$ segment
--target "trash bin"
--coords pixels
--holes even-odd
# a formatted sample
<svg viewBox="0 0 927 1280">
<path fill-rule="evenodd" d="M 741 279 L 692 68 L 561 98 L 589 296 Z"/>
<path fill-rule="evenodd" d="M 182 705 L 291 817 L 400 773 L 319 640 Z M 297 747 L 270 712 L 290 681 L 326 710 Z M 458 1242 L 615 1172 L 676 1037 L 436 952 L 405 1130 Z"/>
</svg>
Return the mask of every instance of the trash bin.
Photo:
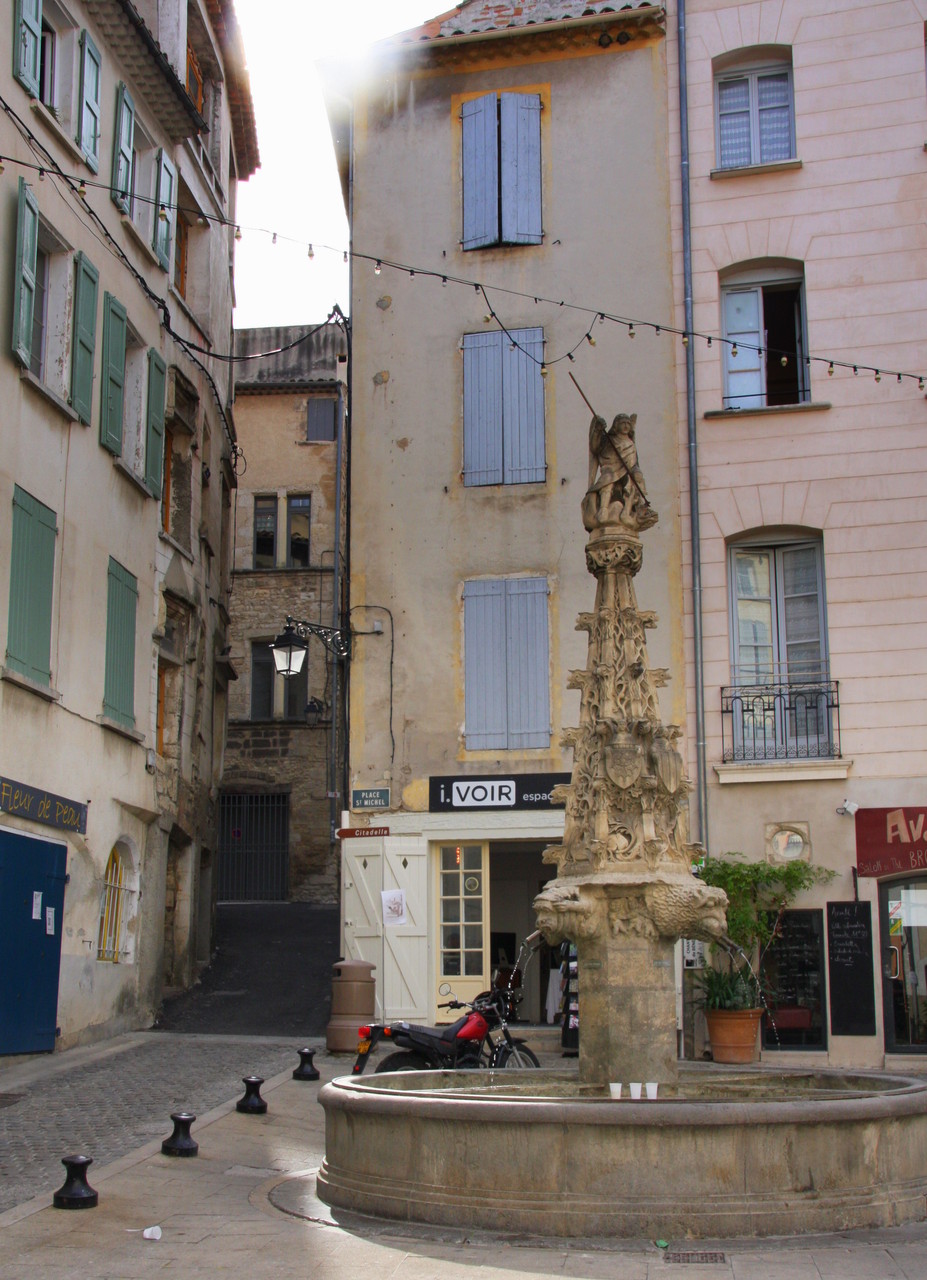
<svg viewBox="0 0 927 1280">
<path fill-rule="evenodd" d="M 326 1046 L 329 1052 L 355 1052 L 358 1040 L 358 1027 L 366 1022 L 372 1021 L 375 1015 L 375 980 L 372 975 L 376 966 L 372 963 L 355 960 L 341 960 L 333 966 L 331 1017 L 326 1029 Z"/>
</svg>

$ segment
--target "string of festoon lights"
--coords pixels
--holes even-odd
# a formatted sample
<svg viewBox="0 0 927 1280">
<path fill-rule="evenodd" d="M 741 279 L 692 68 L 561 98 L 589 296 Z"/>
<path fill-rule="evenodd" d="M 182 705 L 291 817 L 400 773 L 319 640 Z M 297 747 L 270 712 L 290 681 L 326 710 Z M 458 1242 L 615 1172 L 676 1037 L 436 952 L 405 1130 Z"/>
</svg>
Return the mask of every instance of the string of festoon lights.
<svg viewBox="0 0 927 1280">
<path fill-rule="evenodd" d="M 551 367 L 564 361 L 574 363 L 577 351 L 585 346 L 596 347 L 596 327 L 609 324 L 623 330 L 630 341 L 640 333 L 677 338 L 685 348 L 694 343 L 704 343 L 707 350 L 718 344 L 733 362 L 743 351 L 778 361 L 784 369 L 792 360 L 803 364 L 809 371 L 812 365 L 824 366 L 831 377 L 838 371 L 871 375 L 874 381 L 914 382 L 922 392 L 927 384 L 927 374 L 878 366 L 854 359 L 818 354 L 804 354 L 693 329 L 686 330 L 669 323 L 615 313 L 607 309 L 504 286 L 374 254 L 301 239 L 263 226 L 246 226 L 213 213 L 177 205 L 166 207 L 154 197 L 133 194 L 134 203 L 157 206 L 159 219 L 166 220 L 176 211 L 200 227 L 219 226 L 230 228 L 236 241 L 242 240 L 245 232 L 268 238 L 272 245 L 287 244 L 305 251 L 310 261 L 320 252 L 341 257 L 344 264 L 368 263 L 377 276 L 386 270 L 418 279 L 475 290 L 485 306 L 484 324 L 496 324 L 508 339 L 511 347 L 520 350 L 526 358 L 540 366 L 540 375 L 546 377 Z M 558 354 L 539 357 L 518 340 L 518 326 L 507 324 L 491 300 L 491 295 L 531 302 L 588 317 L 575 341 Z M 68 181 L 84 201 L 90 188 L 112 191 L 112 183 L 64 173 L 55 165 L 54 172 Z M 0 155 L 0 175 L 6 164 L 37 172 L 40 180 L 51 167 Z M 213 359 L 232 361 L 235 353 L 203 352 Z M 246 359 L 258 359 L 279 353 L 275 351 L 250 354 Z M 313 326 L 304 337 L 310 337 L 321 326 Z M 343 320 L 339 308 L 336 322 Z M 297 338 L 292 346 L 305 339 Z"/>
</svg>

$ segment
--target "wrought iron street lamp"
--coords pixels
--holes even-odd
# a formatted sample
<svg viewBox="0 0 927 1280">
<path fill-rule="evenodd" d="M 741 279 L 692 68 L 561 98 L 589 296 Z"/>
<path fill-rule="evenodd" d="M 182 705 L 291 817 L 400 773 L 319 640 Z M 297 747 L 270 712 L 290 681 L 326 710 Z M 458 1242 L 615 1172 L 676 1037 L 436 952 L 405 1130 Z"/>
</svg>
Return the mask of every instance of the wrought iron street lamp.
<svg viewBox="0 0 927 1280">
<path fill-rule="evenodd" d="M 339 659 L 348 659 L 350 647 L 349 636 L 340 630 L 306 621 L 294 619 L 288 615 L 284 629 L 271 646 L 276 671 L 285 677 L 297 676 L 301 670 L 306 657 L 308 636 L 317 636 L 331 653 Z"/>
</svg>

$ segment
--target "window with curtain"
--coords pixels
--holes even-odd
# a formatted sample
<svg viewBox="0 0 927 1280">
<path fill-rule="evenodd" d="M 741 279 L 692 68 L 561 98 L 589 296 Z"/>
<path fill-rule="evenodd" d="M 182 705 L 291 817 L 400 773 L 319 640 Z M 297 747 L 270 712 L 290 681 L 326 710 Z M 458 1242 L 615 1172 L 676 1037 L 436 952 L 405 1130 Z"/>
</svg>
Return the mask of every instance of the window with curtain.
<svg viewBox="0 0 927 1280">
<path fill-rule="evenodd" d="M 717 165 L 723 169 L 743 167 L 787 161 L 795 157 L 794 113 L 791 64 L 784 60 L 770 65 L 725 68 L 715 79 Z"/>
</svg>

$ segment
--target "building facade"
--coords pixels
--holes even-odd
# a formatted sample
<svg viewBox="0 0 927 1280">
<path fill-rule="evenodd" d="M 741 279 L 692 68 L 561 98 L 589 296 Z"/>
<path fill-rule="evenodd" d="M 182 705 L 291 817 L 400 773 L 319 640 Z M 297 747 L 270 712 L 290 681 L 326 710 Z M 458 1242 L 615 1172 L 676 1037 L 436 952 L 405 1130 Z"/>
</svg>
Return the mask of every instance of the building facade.
<svg viewBox="0 0 927 1280">
<path fill-rule="evenodd" d="M 781 0 L 748 3 L 678 0 L 667 9 L 676 327 L 693 331 L 686 357 L 677 372 L 678 445 L 682 496 L 690 776 L 699 778 L 703 826 L 712 854 L 739 849 L 751 859 L 807 858 L 835 872 L 833 880 L 798 899 L 773 954 L 779 1029 L 765 1028 L 764 1052 L 873 1067 L 894 1055 L 927 1052 L 927 936 L 924 931 L 927 740 L 927 652 L 921 640 L 927 546 L 923 372 L 927 266 L 923 221 L 927 192 L 924 40 L 927 5 L 909 0 L 870 5 L 851 0 L 813 6 Z M 680 131 L 680 64 L 686 69 L 688 129 Z M 680 174 L 689 173 L 688 209 Z"/>
<path fill-rule="evenodd" d="M 553 873 L 542 852 L 563 835 L 563 811 L 551 803 L 551 788 L 569 777 L 571 755 L 560 739 L 579 714 L 571 670 L 585 666 L 586 647 L 575 620 L 592 606 L 595 584 L 585 569 L 581 501 L 589 483 L 590 413 L 570 375 L 608 423 L 620 412 L 637 413 L 637 449 L 659 524 L 647 537 L 638 599 L 661 616 L 650 658 L 677 676 L 663 692 L 665 720 L 679 720 L 685 712 L 673 343 L 643 343 L 623 317 L 672 315 L 665 43 L 661 8 L 565 2 L 557 6 L 471 3 L 381 46 L 364 82 L 334 81 L 329 107 L 346 196 L 350 189 L 352 254 L 350 795 L 344 798 L 342 878 L 344 954 L 375 963 L 379 1009 L 387 1016 L 433 1018 L 443 981 L 465 999 L 482 989 L 535 925 L 532 900 Z M 522 1015 L 537 1022 L 548 1012 L 550 956 L 531 972 Z"/>
<path fill-rule="evenodd" d="M 230 0 L 116 0 L 17 0 L 1 25 L 3 194 L 0 295 L 6 299 L 0 391 L 5 408 L 0 486 L 0 874 L 4 973 L 0 1053 L 48 1050 L 150 1024 L 165 988 L 187 985 L 211 949 L 217 809 L 226 721 L 231 518 L 237 456 L 227 363 L 210 355 L 230 353 L 235 189 L 259 164 L 243 46 Z"/>
<path fill-rule="evenodd" d="M 344 752 L 344 689 L 341 662 L 312 639 L 300 675 L 286 680 L 275 673 L 271 645 L 289 617 L 339 629 L 344 612 L 345 413 L 346 339 L 338 324 L 317 326 L 237 330 L 235 337 L 236 429 L 248 466 L 240 478 L 236 499 L 236 532 L 230 636 L 232 661 L 240 677 L 230 692 L 228 741 L 220 802 L 219 899 L 231 901 L 298 900 L 333 904 L 339 895 L 338 828 Z"/>
</svg>

